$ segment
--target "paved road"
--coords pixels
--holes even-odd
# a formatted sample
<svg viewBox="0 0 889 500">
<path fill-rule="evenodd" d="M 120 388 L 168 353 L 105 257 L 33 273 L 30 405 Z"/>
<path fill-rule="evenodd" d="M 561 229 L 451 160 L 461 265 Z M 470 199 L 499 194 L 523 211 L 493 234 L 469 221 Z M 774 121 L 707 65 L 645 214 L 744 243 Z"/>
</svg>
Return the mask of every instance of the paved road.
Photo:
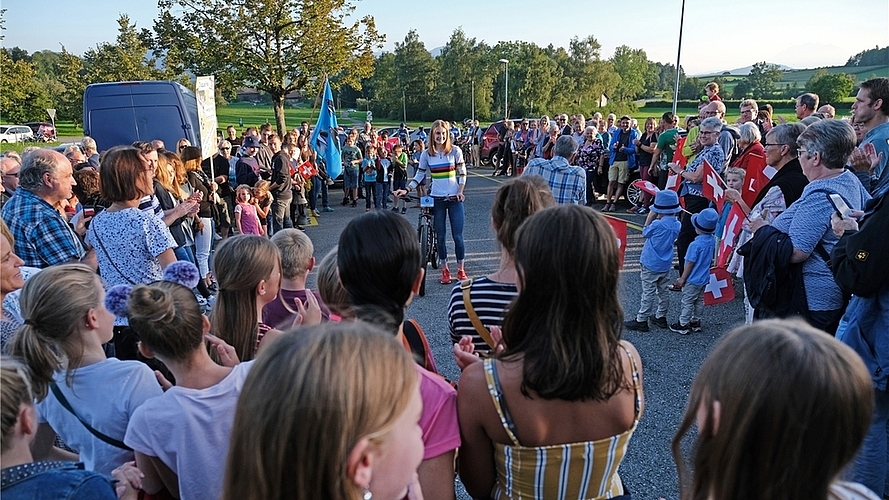
<svg viewBox="0 0 889 500">
<path fill-rule="evenodd" d="M 692 380 L 703 360 L 724 332 L 743 321 L 743 307 L 739 298 L 730 303 L 707 307 L 703 333 L 683 337 L 668 330 L 652 329 L 649 333 L 625 332 L 624 337 L 636 346 L 642 357 L 644 373 L 645 411 L 621 468 L 621 477 L 637 499 L 677 498 L 676 473 L 670 450 L 670 443 L 683 413 Z M 466 270 L 472 277 L 496 272 L 499 255 L 490 221 L 491 199 L 502 181 L 489 177 L 491 169 L 472 169 L 469 174 L 466 190 Z M 459 374 L 451 356 L 446 317 L 446 310 L 451 288 L 437 283 L 437 271 L 430 270 L 426 297 L 415 297 L 406 314 L 419 321 L 426 332 L 440 370 L 449 378 L 456 380 Z M 342 207 L 337 203 L 341 198 L 339 192 L 331 191 L 330 199 L 336 212 L 323 214 L 317 225 L 308 227 L 306 231 L 315 244 L 315 255 L 318 260 L 335 246 L 342 229 L 351 218 L 363 212 L 362 204 L 358 208 Z M 639 305 L 638 260 L 642 244 L 641 232 L 631 227 L 628 232 L 628 247 L 619 290 L 625 317 L 633 317 Z M 674 322 L 678 315 L 679 295 L 673 294 L 668 319 Z M 615 216 L 624 218 L 638 227 L 644 222 L 644 217 L 617 212 Z M 409 209 L 406 217 L 415 225 L 419 209 Z M 449 254 L 453 256 L 453 242 L 449 240 Z M 310 276 L 309 286 L 314 285 L 314 276 Z"/>
</svg>

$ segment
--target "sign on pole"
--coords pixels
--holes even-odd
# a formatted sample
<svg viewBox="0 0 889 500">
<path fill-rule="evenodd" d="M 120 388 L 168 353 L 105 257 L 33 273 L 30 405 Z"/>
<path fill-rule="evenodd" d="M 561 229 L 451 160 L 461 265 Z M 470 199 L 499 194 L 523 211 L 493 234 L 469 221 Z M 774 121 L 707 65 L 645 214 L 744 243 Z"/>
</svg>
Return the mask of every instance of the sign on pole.
<svg viewBox="0 0 889 500">
<path fill-rule="evenodd" d="M 203 158 L 208 158 L 215 154 L 218 149 L 218 143 L 217 134 L 218 122 L 216 114 L 215 95 L 215 80 L 213 76 L 199 76 L 196 80 L 195 90 L 197 102 L 199 125 L 200 146 Z M 212 172 L 214 177 L 216 172 Z"/>
</svg>

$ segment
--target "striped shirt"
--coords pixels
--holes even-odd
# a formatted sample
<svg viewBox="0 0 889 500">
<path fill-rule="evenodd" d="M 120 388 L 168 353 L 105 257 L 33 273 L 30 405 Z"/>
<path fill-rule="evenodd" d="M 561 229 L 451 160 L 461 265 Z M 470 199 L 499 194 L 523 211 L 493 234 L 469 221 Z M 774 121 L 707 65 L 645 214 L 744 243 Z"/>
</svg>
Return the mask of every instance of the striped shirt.
<svg viewBox="0 0 889 500">
<path fill-rule="evenodd" d="M 418 170 L 410 186 L 412 190 L 428 176 L 432 179 L 429 195 L 435 197 L 442 197 L 455 196 L 458 192 L 459 186 L 466 183 L 466 170 L 462 152 L 459 147 L 453 146 L 450 153 L 437 153 L 432 155 L 426 150 L 422 151 Z"/>
<path fill-rule="evenodd" d="M 516 428 L 505 402 L 497 372 L 497 365 L 493 359 L 483 360 L 487 386 L 502 425 L 512 444 L 493 443 L 497 477 L 491 497 L 496 500 L 531 498 L 546 499 L 566 499 L 570 498 L 597 499 L 613 498 L 625 494 L 618 471 L 640 417 L 641 401 L 640 381 L 636 361 L 628 349 L 622 345 L 630 360 L 632 367 L 633 388 L 635 396 L 635 419 L 631 428 L 617 435 L 593 441 L 534 447 L 521 446 L 516 435 Z"/>
<path fill-rule="evenodd" d="M 476 314 L 481 322 L 489 331 L 492 326 L 501 326 L 508 306 L 517 295 L 517 289 L 515 284 L 497 282 L 485 277 L 473 279 L 470 290 L 470 301 Z M 463 335 L 472 335 L 476 352 L 489 352 L 490 348 L 483 339 L 472 324 L 465 307 L 461 285 L 453 287 L 450 299 L 448 313 L 448 319 L 450 335 L 453 342 L 458 342 Z"/>
</svg>

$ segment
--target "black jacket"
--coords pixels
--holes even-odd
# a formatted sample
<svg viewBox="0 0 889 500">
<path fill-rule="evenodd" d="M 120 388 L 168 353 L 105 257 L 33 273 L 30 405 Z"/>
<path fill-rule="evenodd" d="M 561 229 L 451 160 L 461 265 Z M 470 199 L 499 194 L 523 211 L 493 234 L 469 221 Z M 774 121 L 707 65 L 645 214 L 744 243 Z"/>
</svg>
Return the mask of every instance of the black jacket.
<svg viewBox="0 0 889 500">
<path fill-rule="evenodd" d="M 807 313 L 807 302 L 802 277 L 802 265 L 789 262 L 794 251 L 790 236 L 770 226 L 764 226 L 755 232 L 753 238 L 738 249 L 737 253 L 744 257 L 744 280 L 749 302 L 755 310 L 754 317 L 758 319 L 772 317 L 787 317 Z"/>
</svg>

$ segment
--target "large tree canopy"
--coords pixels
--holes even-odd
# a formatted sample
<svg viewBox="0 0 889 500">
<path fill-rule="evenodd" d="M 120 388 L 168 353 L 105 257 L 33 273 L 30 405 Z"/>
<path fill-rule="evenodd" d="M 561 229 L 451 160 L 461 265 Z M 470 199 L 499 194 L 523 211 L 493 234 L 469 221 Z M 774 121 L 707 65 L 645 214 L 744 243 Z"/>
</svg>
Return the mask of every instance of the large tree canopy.
<svg viewBox="0 0 889 500">
<path fill-rule="evenodd" d="M 217 86 L 230 92 L 240 86 L 252 86 L 272 96 L 279 133 L 285 132 L 284 97 L 295 91 L 311 92 L 319 88 L 325 75 L 329 75 L 333 86 L 348 84 L 354 88 L 360 88 L 360 80 L 373 74 L 374 59 L 372 51 L 381 47 L 385 37 L 376 31 L 373 18 L 369 15 L 346 26 L 347 16 L 355 9 L 348 0 L 159 0 L 160 13 L 154 25 L 153 44 L 158 53 L 168 59 L 167 65 L 175 65 L 196 75 L 215 75 Z"/>
</svg>

